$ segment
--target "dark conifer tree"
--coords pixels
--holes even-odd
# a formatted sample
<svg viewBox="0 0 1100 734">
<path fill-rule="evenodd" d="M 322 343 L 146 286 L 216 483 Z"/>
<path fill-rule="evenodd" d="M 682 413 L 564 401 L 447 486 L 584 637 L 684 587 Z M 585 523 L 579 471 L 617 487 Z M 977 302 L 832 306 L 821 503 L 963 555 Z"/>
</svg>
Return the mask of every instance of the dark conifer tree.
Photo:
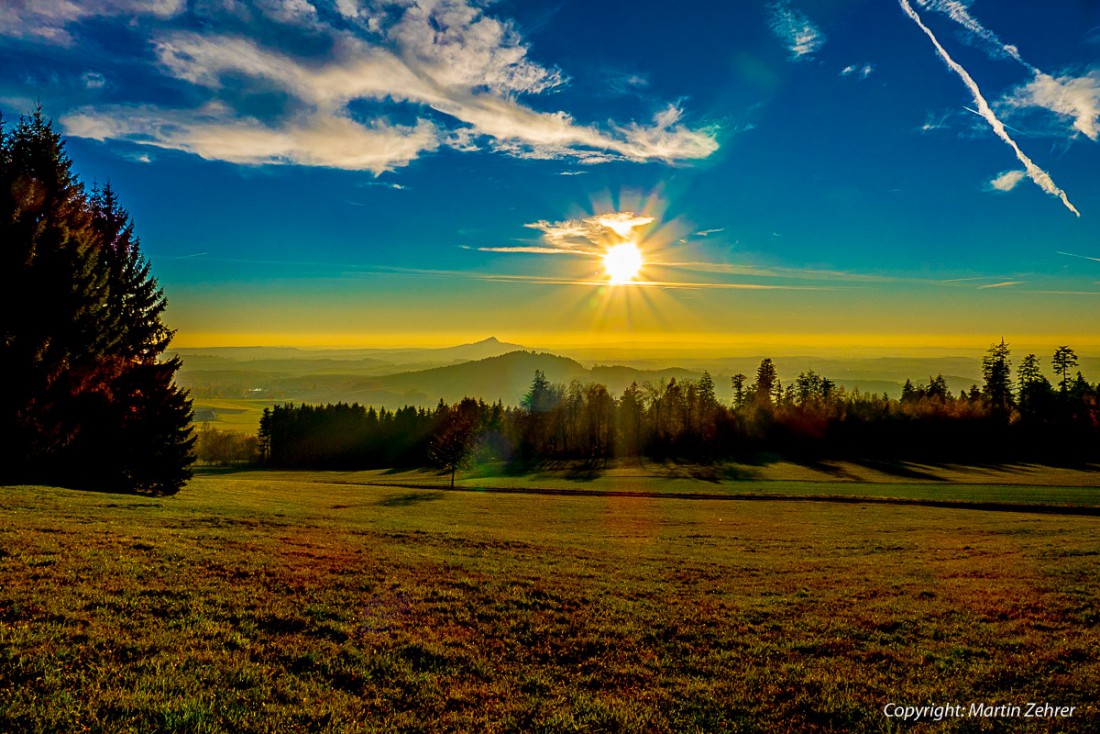
<svg viewBox="0 0 1100 734">
<path fill-rule="evenodd" d="M 166 302 L 141 252 L 130 221 L 109 187 L 88 197 L 73 172 L 61 138 L 38 109 L 9 132 L 0 127 L 0 362 L 6 369 L 0 408 L 4 436 L 0 470 L 7 479 L 166 493 L 175 492 L 191 474 L 190 400 L 172 382 L 180 361 L 157 362 L 172 336 L 160 320 Z"/>
<path fill-rule="evenodd" d="M 1013 402 L 1011 378 L 1011 363 L 1009 359 L 1010 352 L 1007 344 L 1002 339 L 1000 343 L 991 346 L 987 354 L 982 361 L 983 378 L 985 382 L 983 394 L 995 413 L 1002 416 L 1006 415 Z"/>
</svg>

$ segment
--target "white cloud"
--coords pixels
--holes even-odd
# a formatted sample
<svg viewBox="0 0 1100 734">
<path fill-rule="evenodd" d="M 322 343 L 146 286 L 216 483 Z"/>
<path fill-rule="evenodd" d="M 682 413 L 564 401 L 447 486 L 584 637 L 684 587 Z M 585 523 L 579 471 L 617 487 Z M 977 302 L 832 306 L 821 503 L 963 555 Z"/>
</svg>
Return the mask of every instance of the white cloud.
<svg viewBox="0 0 1100 734">
<path fill-rule="evenodd" d="M 788 0 L 781 0 L 767 7 L 770 17 L 770 28 L 777 37 L 786 44 L 793 60 L 797 60 L 811 56 L 820 49 L 826 39 L 825 34 L 802 13 L 791 8 Z"/>
<path fill-rule="evenodd" d="M 589 256 L 602 254 L 607 246 L 629 241 L 635 230 L 652 223 L 655 218 L 628 211 L 599 214 L 591 217 L 553 222 L 541 220 L 524 226 L 540 231 L 545 245 L 541 247 L 501 248 L 484 249 L 492 251 L 526 252 L 548 254 L 572 254 Z"/>
<path fill-rule="evenodd" d="M 1072 128 L 1094 141 L 1100 140 L 1100 69 L 1094 69 L 1080 77 L 1066 76 L 1056 77 L 1037 71 L 1030 82 L 1019 87 L 1001 101 L 1000 105 L 1012 111 L 1029 107 L 1041 107 L 1072 120 Z"/>
<path fill-rule="evenodd" d="M 71 135 L 99 140 L 124 139 L 161 148 L 185 151 L 208 159 L 244 164 L 292 164 L 369 171 L 379 174 L 412 161 L 424 152 L 436 149 L 439 144 L 437 132 L 429 122 L 421 121 L 414 126 L 396 126 L 380 123 L 367 127 L 337 114 L 322 112 L 300 118 L 276 128 L 266 126 L 255 120 L 240 118 L 221 105 L 210 105 L 198 111 L 171 112 L 152 108 L 110 108 L 103 110 L 89 108 L 61 117 L 61 123 Z"/>
<path fill-rule="evenodd" d="M 989 187 L 994 190 L 1005 192 L 1013 190 L 1026 176 L 1026 172 L 1022 170 L 1010 170 L 1002 173 L 997 176 L 988 183 Z"/>
<path fill-rule="evenodd" d="M 283 23 L 293 23 L 316 17 L 317 13 L 316 8 L 306 0 L 256 0 L 257 7 L 268 16 Z"/>
<path fill-rule="evenodd" d="M 61 45 L 69 44 L 72 38 L 67 28 L 70 24 L 92 17 L 149 15 L 161 18 L 173 17 L 184 8 L 185 0 L 98 0 L 91 2 L 76 0 L 3 0 L 0 4 L 0 35 L 20 37 L 31 37 Z"/>
<path fill-rule="evenodd" d="M 952 71 L 956 73 L 971 93 L 977 108 L 975 112 L 988 123 L 996 135 L 1012 148 L 1017 158 L 1023 165 L 1028 176 L 1044 191 L 1059 198 L 1067 209 L 1080 218 L 1080 213 L 1070 201 L 1064 191 L 1056 185 L 1050 175 L 1040 168 L 1025 154 L 1008 134 L 1003 123 L 999 120 L 982 94 L 977 84 L 966 70 L 951 57 L 932 32 L 923 22 L 907 0 L 898 0 L 903 10 L 932 42 L 937 53 Z"/>
<path fill-rule="evenodd" d="M 363 9 L 361 0 L 334 0 L 335 8 L 339 14 L 345 18 L 352 19 L 365 17 L 369 14 Z"/>
<path fill-rule="evenodd" d="M 104 109 L 86 109 L 62 118 L 67 134 L 126 139 L 235 162 L 288 162 L 369 170 L 377 173 L 407 164 L 421 152 L 444 145 L 466 151 L 488 148 L 519 157 L 548 159 L 569 158 L 585 164 L 617 159 L 676 161 L 706 158 L 718 148 L 715 128 L 690 128 L 682 122 L 683 109 L 671 104 L 657 113 L 650 124 L 629 123 L 601 128 L 579 123 L 566 111 L 539 112 L 520 101 L 522 97 L 543 94 L 566 83 L 562 73 L 529 60 L 527 48 L 511 23 L 490 17 L 468 0 L 408 0 L 386 8 L 390 14 L 371 16 L 380 39 L 328 28 L 307 13 L 298 15 L 298 21 L 331 36 L 331 52 L 323 59 L 300 59 L 241 36 L 167 32 L 155 39 L 154 49 L 163 72 L 202 88 L 217 99 L 226 76 L 260 79 L 283 90 L 302 111 L 285 121 L 267 124 L 240 118 L 224 103 L 190 111 L 121 106 Z M 374 119 L 351 118 L 347 106 L 359 100 L 414 105 L 421 120 L 412 125 L 390 125 L 380 111 Z M 344 157 L 318 133 L 323 131 L 346 144 Z M 298 2 L 281 2 L 279 8 L 301 8 Z M 340 9 L 346 14 L 359 9 L 343 3 Z M 424 114 L 428 108 L 451 119 Z"/>
<path fill-rule="evenodd" d="M 89 70 L 82 75 L 82 80 L 88 89 L 99 89 L 105 87 L 107 82 L 106 78 L 103 74 Z"/>
<path fill-rule="evenodd" d="M 860 80 L 865 80 L 874 72 L 875 68 L 873 64 L 868 63 L 861 65 L 848 65 L 841 70 L 840 75 L 846 77 L 854 75 L 858 75 Z"/>
</svg>

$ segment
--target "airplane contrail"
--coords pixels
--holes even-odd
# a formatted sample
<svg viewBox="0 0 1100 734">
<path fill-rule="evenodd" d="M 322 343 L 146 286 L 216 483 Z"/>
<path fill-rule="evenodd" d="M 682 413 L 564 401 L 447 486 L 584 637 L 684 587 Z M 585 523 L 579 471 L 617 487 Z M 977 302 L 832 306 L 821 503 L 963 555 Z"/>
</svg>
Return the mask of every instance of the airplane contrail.
<svg viewBox="0 0 1100 734">
<path fill-rule="evenodd" d="M 1056 253 L 1062 255 L 1082 259 L 1098 262 L 1100 262 L 1100 258 L 1096 257 L 1085 256 L 1067 252 L 1061 251 L 1056 251 Z"/>
<path fill-rule="evenodd" d="M 956 0 L 918 0 L 918 4 L 925 8 L 944 13 L 975 35 L 998 48 L 1002 52 L 1035 73 L 1039 73 L 1038 69 L 1023 59 L 1015 45 L 1005 43 L 993 32 L 984 27 L 981 23 L 971 16 L 965 4 Z"/>
<path fill-rule="evenodd" d="M 1080 218 L 1080 213 L 1069 200 L 1064 191 L 1057 186 L 1049 175 L 1035 164 L 1020 148 L 1008 134 L 1003 123 L 999 120 L 982 94 L 977 84 L 967 71 L 951 57 L 932 32 L 923 22 L 907 0 L 899 0 L 902 9 L 930 39 L 939 55 L 949 67 L 959 76 L 970 92 L 977 108 L 977 112 L 991 127 L 996 135 L 1012 148 L 1018 159 L 1023 165 L 1028 176 L 1042 189 L 1048 193 L 1058 197 L 1069 210 Z"/>
<path fill-rule="evenodd" d="M 1006 129 L 1011 130 L 1022 135 L 1028 135 L 1025 132 L 1006 123 L 1003 123 Z M 978 111 L 964 104 L 962 108 L 980 117 L 983 117 Z"/>
</svg>

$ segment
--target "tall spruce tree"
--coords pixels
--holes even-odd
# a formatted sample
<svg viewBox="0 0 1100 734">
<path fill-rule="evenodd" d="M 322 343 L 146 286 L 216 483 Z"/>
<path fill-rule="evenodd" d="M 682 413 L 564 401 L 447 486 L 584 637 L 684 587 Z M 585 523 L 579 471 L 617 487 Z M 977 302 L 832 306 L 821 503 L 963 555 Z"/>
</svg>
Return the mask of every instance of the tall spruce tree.
<svg viewBox="0 0 1100 734">
<path fill-rule="evenodd" d="M 1002 338 L 999 344 L 992 344 L 982 362 L 982 367 L 984 383 L 983 394 L 995 415 L 1006 416 L 1013 403 L 1010 354 L 1008 346 Z"/>
<path fill-rule="evenodd" d="M 158 361 L 173 336 L 160 319 L 167 302 L 142 253 L 131 222 L 110 186 L 88 195 L 73 172 L 61 138 L 38 109 L 9 131 L 0 124 L 0 362 L 5 366 L 5 380 L 0 390 L 0 420 L 5 437 L 0 454 L 0 475 L 3 479 L 174 494 L 190 476 L 192 438 L 190 400 L 173 382 L 179 360 Z"/>
</svg>

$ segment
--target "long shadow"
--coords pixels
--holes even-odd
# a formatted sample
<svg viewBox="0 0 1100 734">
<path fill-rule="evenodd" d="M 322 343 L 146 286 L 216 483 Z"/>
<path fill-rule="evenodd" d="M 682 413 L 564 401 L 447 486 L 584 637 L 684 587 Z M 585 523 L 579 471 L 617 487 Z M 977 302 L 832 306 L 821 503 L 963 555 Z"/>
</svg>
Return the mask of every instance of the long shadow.
<svg viewBox="0 0 1100 734">
<path fill-rule="evenodd" d="M 663 468 L 668 477 L 674 479 L 689 479 L 716 484 L 728 481 L 746 481 L 760 478 L 758 472 L 744 467 L 727 463 L 692 463 L 666 462 L 653 468 Z"/>
<path fill-rule="evenodd" d="M 441 491 L 436 491 L 432 492 L 421 492 L 409 493 L 381 500 L 374 504 L 383 507 L 404 507 L 413 506 L 422 503 L 442 499 L 445 494 Z"/>
<path fill-rule="evenodd" d="M 843 467 L 827 460 L 808 458 L 791 458 L 790 461 L 795 464 L 812 470 L 835 478 L 849 481 L 860 482 L 865 481 L 865 479 L 854 474 Z"/>
<path fill-rule="evenodd" d="M 257 464 L 237 464 L 227 466 L 211 465 L 197 466 L 193 467 L 194 476 L 221 476 L 244 472 L 264 471 L 270 467 Z"/>
<path fill-rule="evenodd" d="M 916 468 L 903 462 L 886 460 L 858 459 L 852 459 L 851 463 L 889 475 L 909 479 L 934 482 L 946 482 L 945 478 Z"/>
<path fill-rule="evenodd" d="M 599 478 L 605 473 L 606 468 L 606 464 L 598 460 L 590 460 L 577 463 L 567 466 L 563 473 L 564 478 L 574 481 L 589 482 Z"/>
</svg>

